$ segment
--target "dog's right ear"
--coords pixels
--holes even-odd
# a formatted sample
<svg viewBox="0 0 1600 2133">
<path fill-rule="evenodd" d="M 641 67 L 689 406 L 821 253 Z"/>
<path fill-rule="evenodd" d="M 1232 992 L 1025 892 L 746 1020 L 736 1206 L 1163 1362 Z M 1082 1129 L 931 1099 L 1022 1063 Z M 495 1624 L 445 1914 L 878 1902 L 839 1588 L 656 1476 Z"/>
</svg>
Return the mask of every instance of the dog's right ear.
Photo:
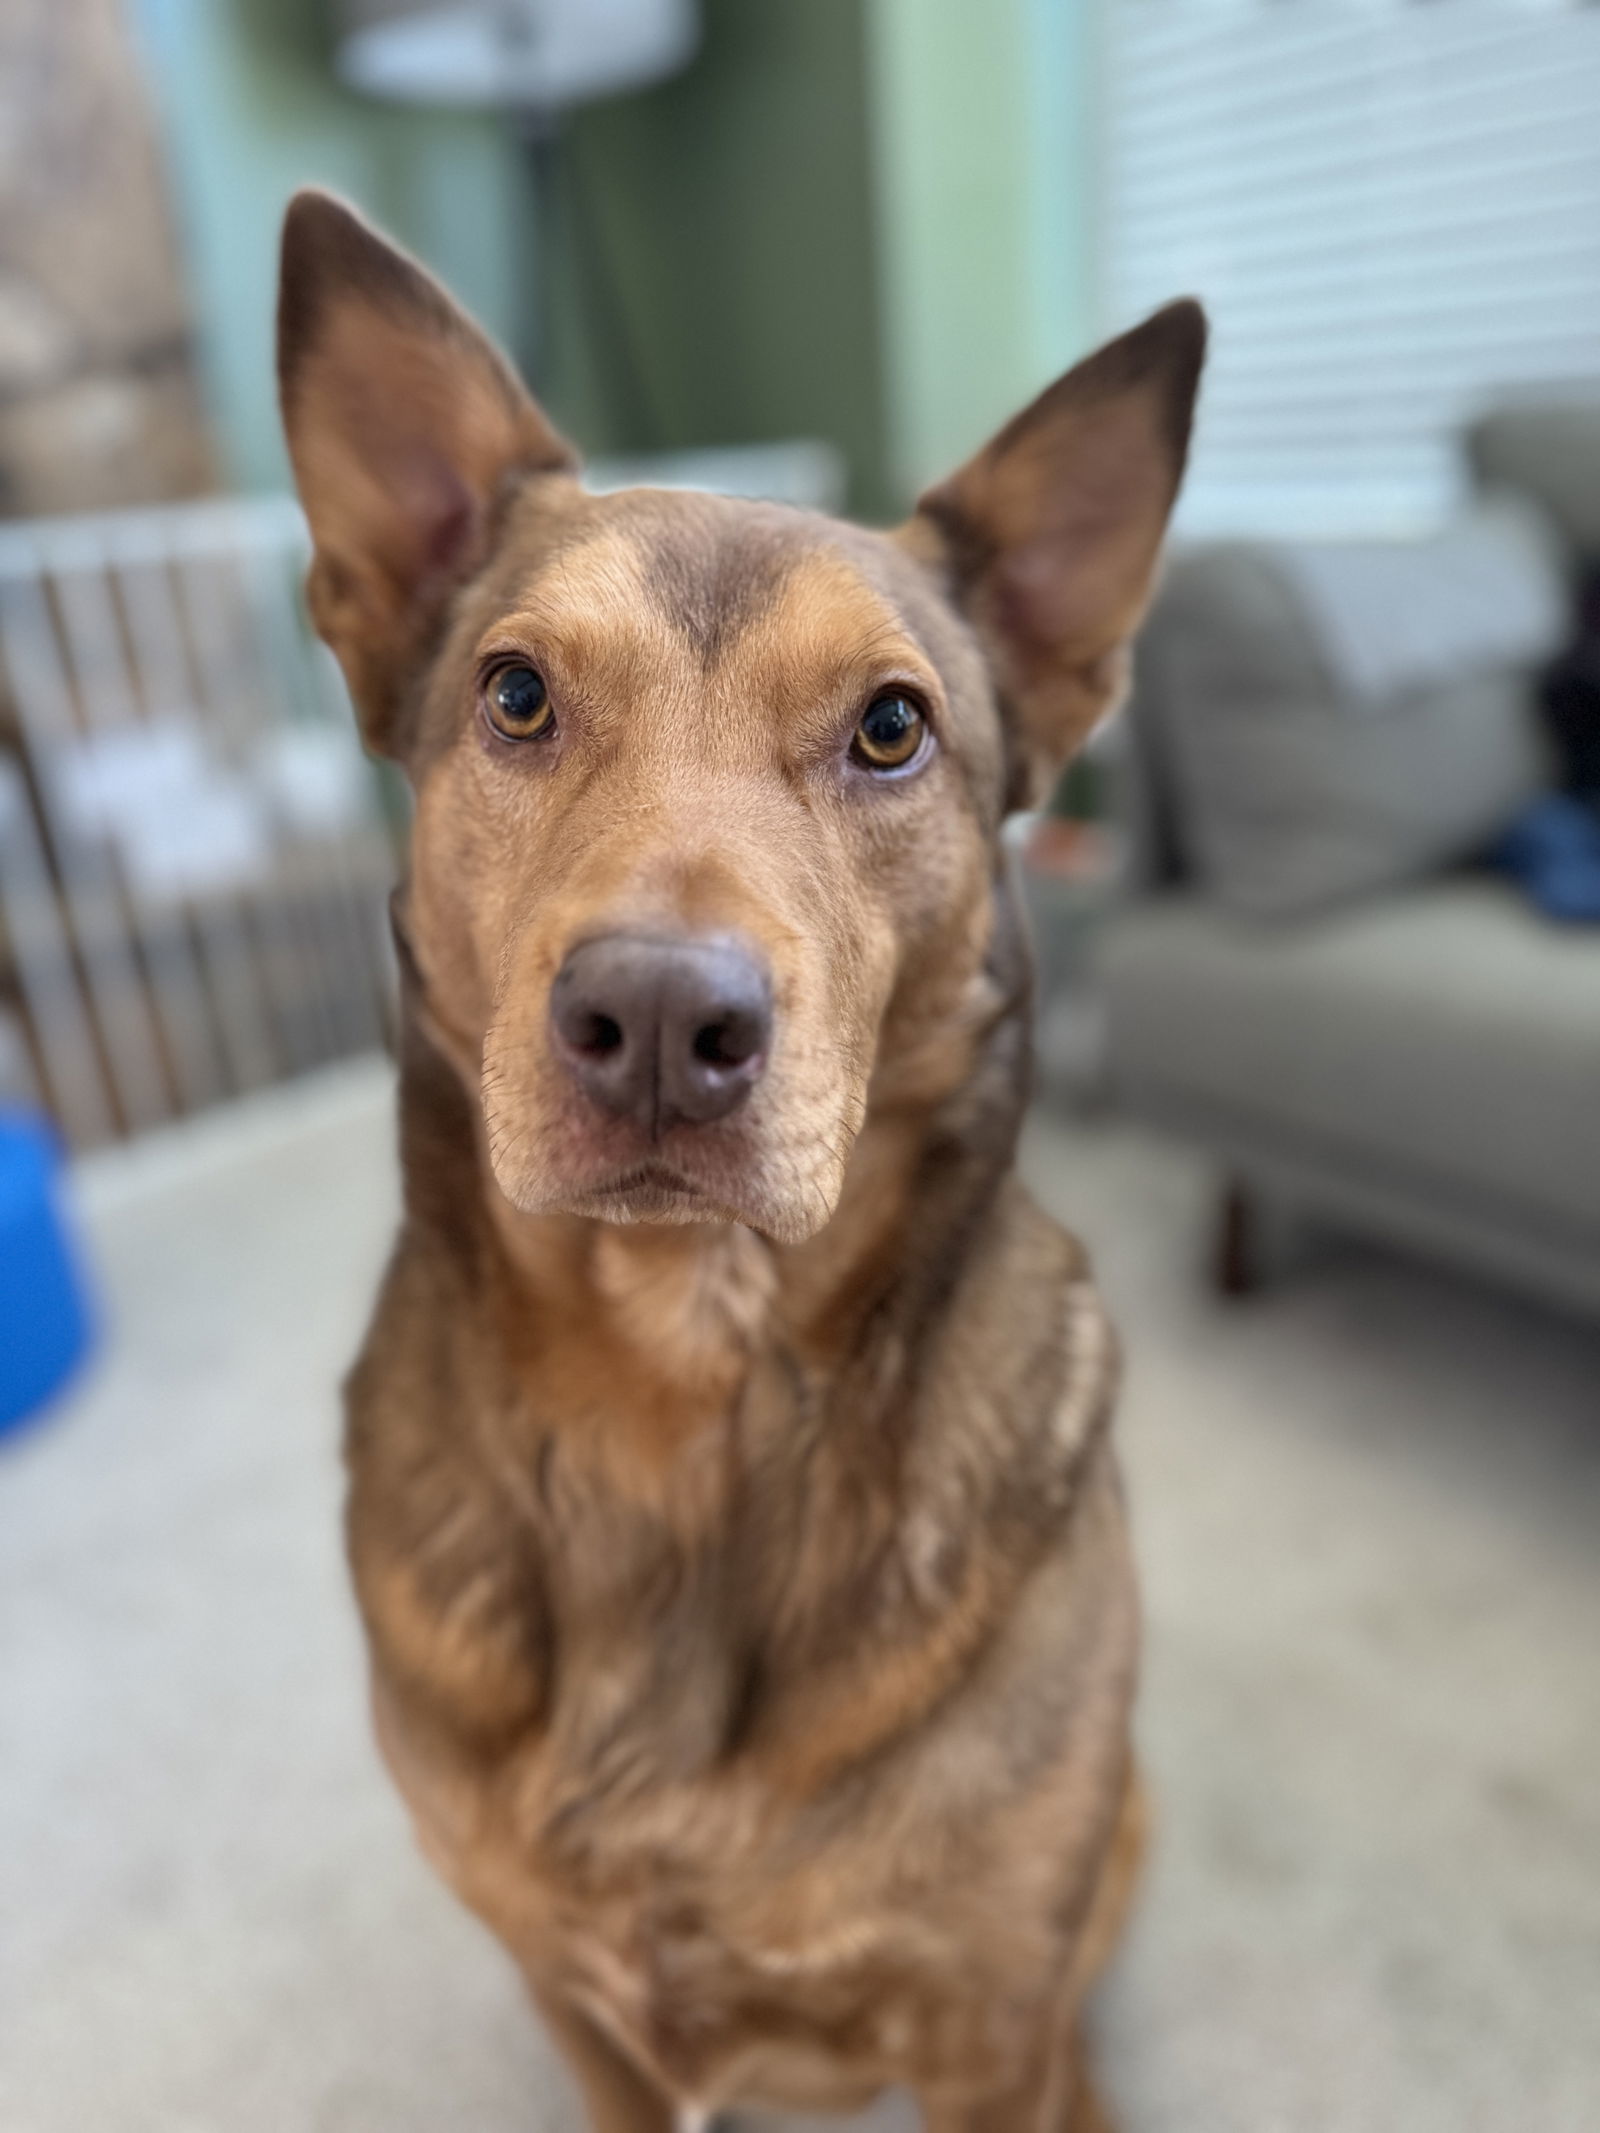
<svg viewBox="0 0 1600 2133">
<path fill-rule="evenodd" d="M 405 688 L 441 627 L 450 597 L 487 555 L 497 503 L 512 471 L 575 469 L 576 455 L 540 412 L 499 352 L 429 274 L 330 194 L 300 191 L 289 205 L 283 233 L 278 329 L 279 387 L 288 446 L 315 548 L 307 592 L 315 626 L 340 659 L 369 745 L 391 755 L 404 749 L 398 724 Z"/>
</svg>

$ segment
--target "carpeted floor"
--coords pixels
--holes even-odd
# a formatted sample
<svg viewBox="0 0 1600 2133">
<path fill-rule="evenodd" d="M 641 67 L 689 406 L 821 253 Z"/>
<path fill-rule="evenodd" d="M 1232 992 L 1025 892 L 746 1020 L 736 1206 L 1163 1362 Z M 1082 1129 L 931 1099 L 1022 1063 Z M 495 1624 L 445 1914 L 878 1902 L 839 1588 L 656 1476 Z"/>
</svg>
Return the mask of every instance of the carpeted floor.
<svg viewBox="0 0 1600 2133">
<path fill-rule="evenodd" d="M 1101 2053 L 1130 2133 L 1593 2133 L 1600 2116 L 1600 1336 L 1442 1277 L 1355 1255 L 1243 1309 L 1209 1304 L 1194 1279 L 1206 1181 L 1189 1159 L 1135 1135 L 1037 1121 L 1028 1158 L 1040 1194 L 1092 1241 L 1131 1354 L 1123 1427 L 1148 1592 L 1150 1644 L 1142 1733 L 1160 1804 L 1161 1841 L 1137 1927 L 1100 2008 Z M 0 2128 L 22 2133 L 555 2133 L 575 2124 L 568 2096 L 498 1952 L 431 1882 L 368 1749 L 357 1645 L 338 1554 L 334 1384 L 364 1311 L 394 1212 L 386 1077 L 364 1066 L 101 1165 L 83 1189 L 111 1324 L 106 1360 L 63 1414 L 0 1454 Z"/>
</svg>

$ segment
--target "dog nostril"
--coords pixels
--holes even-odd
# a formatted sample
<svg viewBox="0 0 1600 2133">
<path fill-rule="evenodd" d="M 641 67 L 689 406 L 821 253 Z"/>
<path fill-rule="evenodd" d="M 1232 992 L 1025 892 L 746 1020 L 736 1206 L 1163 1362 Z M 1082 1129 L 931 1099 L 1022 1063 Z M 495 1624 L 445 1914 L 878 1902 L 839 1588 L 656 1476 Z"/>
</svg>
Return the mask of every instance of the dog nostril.
<svg viewBox="0 0 1600 2133">
<path fill-rule="evenodd" d="M 621 1025 L 611 1016 L 598 1012 L 588 1015 L 571 1035 L 571 1040 L 577 1050 L 598 1056 L 613 1052 L 623 1044 L 624 1039 Z"/>
<path fill-rule="evenodd" d="M 735 1069 L 746 1064 L 760 1050 L 762 1033 L 752 1017 L 735 1014 L 702 1025 L 693 1036 L 692 1049 L 696 1058 L 707 1064 Z"/>
</svg>

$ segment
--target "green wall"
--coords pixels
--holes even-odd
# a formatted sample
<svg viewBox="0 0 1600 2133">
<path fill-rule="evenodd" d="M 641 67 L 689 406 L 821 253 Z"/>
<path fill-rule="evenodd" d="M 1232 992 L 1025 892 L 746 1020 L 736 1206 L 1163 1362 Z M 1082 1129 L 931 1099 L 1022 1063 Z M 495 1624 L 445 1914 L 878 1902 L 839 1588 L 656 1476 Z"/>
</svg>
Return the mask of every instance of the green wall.
<svg viewBox="0 0 1600 2133">
<path fill-rule="evenodd" d="M 853 507 L 871 515 L 893 504 L 884 455 L 885 417 L 863 0 L 705 0 L 703 50 L 689 71 L 649 92 L 577 113 L 561 146 L 556 255 L 548 299 L 551 399 L 558 412 L 589 449 L 636 450 L 814 434 L 838 443 L 851 466 Z"/>
<path fill-rule="evenodd" d="M 868 0 L 876 193 L 883 248 L 888 457 L 894 486 L 906 497 L 950 469 L 1086 348 L 1091 314 L 1088 232 L 1090 24 L 1092 0 Z"/>
<path fill-rule="evenodd" d="M 324 182 L 348 194 L 429 261 L 512 350 L 532 357 L 553 410 L 588 451 L 639 451 L 814 434 L 839 444 L 852 471 L 852 507 L 870 517 L 898 513 L 923 483 L 948 469 L 1085 347 L 1092 308 L 1088 243 L 1093 0 L 703 0 L 703 48 L 690 70 L 659 88 L 574 113 L 543 156 L 553 183 L 536 228 L 525 152 L 506 119 L 387 108 L 341 91 L 330 72 L 328 0 L 132 0 L 167 128 L 175 197 L 188 249 L 205 370 L 231 476 L 248 488 L 283 484 L 270 361 L 277 225 L 285 198 L 301 182 Z"/>
<path fill-rule="evenodd" d="M 289 479 L 278 433 L 272 366 L 277 234 L 284 204 L 298 184 L 321 183 L 343 192 L 431 262 L 499 336 L 513 342 L 521 325 L 517 292 L 530 268 L 531 227 L 520 150 L 498 117 L 419 112 L 382 106 L 339 89 L 331 70 L 327 0 L 133 0 L 132 10 L 167 139 L 170 180 L 190 272 L 205 379 L 228 473 L 242 488 L 283 487 Z"/>
<path fill-rule="evenodd" d="M 1087 348 L 1092 312 L 1089 199 L 1093 0 L 707 0 L 703 54 L 690 73 L 647 94 L 578 115 L 560 152 L 565 191 L 552 244 L 551 396 L 570 427 L 591 449 L 641 449 L 794 434 L 820 434 L 842 445 L 853 471 L 852 505 L 867 516 L 894 514 Z"/>
</svg>

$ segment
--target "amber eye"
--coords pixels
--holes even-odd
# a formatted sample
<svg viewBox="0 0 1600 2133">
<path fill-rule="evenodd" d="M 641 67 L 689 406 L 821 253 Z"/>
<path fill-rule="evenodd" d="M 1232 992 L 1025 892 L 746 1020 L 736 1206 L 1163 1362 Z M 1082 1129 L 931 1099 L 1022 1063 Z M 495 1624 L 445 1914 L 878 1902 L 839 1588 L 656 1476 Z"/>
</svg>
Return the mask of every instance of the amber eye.
<svg viewBox="0 0 1600 2133">
<path fill-rule="evenodd" d="M 905 696 L 887 693 L 871 703 L 854 733 L 851 752 L 858 762 L 873 770 L 889 770 L 903 767 L 917 755 L 927 730 L 926 716 L 917 704 Z"/>
<path fill-rule="evenodd" d="M 529 666 L 513 665 L 502 668 L 491 676 L 486 689 L 485 702 L 489 721 L 497 733 L 510 740 L 525 741 L 543 737 L 553 730 L 555 722 L 547 688 L 541 676 Z"/>
</svg>

